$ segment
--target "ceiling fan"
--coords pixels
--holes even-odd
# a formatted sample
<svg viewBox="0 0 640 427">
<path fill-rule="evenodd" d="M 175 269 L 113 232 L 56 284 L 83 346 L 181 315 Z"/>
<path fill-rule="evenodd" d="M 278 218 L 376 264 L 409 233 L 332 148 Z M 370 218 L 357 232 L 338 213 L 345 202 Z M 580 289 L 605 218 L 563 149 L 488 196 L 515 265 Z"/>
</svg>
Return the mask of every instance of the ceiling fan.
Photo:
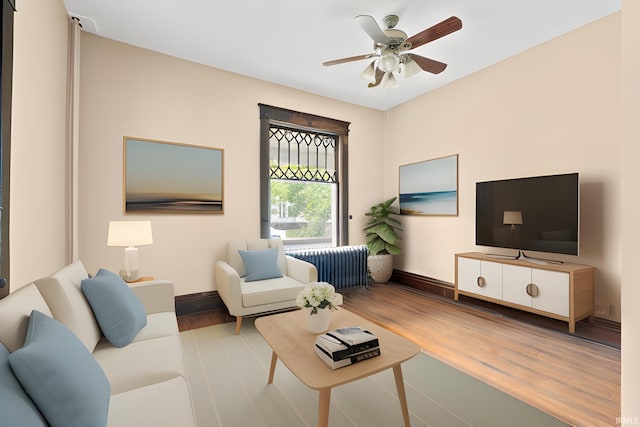
<svg viewBox="0 0 640 427">
<path fill-rule="evenodd" d="M 397 87 L 398 83 L 394 73 L 405 78 L 413 76 L 422 70 L 435 74 L 440 74 L 446 68 L 447 64 L 412 53 L 411 50 L 461 29 L 462 21 L 457 17 L 453 16 L 408 38 L 406 33 L 395 28 L 399 20 L 398 15 L 388 15 L 383 20 L 386 29 L 382 30 L 373 17 L 368 15 L 360 15 L 355 18 L 356 23 L 374 40 L 374 52 L 372 53 L 328 61 L 323 63 L 325 67 L 354 61 L 375 58 L 363 71 L 360 76 L 369 81 L 368 87 L 382 86 Z"/>
</svg>

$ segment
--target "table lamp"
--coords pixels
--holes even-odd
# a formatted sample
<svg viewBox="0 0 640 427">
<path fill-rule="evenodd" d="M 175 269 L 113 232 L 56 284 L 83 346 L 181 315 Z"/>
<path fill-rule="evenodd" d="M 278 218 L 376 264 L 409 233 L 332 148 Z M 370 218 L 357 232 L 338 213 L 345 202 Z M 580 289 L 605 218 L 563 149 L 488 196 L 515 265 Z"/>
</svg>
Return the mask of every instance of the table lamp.
<svg viewBox="0 0 640 427">
<path fill-rule="evenodd" d="M 120 270 L 120 275 L 125 281 L 130 282 L 136 281 L 139 277 L 138 272 L 138 246 L 153 244 L 151 221 L 110 221 L 109 226 L 107 246 L 116 246 L 125 247 L 124 254 L 124 269 Z"/>
<path fill-rule="evenodd" d="M 503 224 L 506 225 L 511 225 L 511 230 L 515 230 L 517 224 L 518 225 L 522 225 L 523 223 L 522 216 L 522 212 L 520 211 L 504 211 L 503 220 Z"/>
</svg>

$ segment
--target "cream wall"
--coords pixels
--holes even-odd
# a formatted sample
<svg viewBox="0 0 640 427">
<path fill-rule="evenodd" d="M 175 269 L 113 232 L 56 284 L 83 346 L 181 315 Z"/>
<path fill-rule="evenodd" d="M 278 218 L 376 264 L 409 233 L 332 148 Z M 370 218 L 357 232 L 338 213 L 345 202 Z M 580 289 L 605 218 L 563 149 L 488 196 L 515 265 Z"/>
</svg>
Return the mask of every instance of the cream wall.
<svg viewBox="0 0 640 427">
<path fill-rule="evenodd" d="M 623 55 L 622 60 L 622 104 L 623 108 L 622 125 L 623 205 L 622 223 L 624 231 L 622 239 L 622 361 L 622 420 L 620 424 L 631 426 L 640 424 L 640 359 L 640 311 L 637 306 L 640 299 L 640 289 L 637 276 L 638 265 L 637 256 L 640 237 L 640 228 L 638 220 L 640 216 L 640 203 L 637 186 L 640 181 L 640 169 L 637 164 L 640 155 L 638 111 L 640 110 L 640 83 L 637 76 L 640 75 L 640 25 L 640 2 L 633 0 L 624 0 L 623 5 L 622 34 Z"/>
<path fill-rule="evenodd" d="M 259 238 L 259 102 L 350 122 L 350 212 L 354 217 L 351 223 L 350 242 L 357 243 L 364 241 L 360 231 L 364 223 L 364 212 L 383 197 L 383 176 L 369 166 L 382 164 L 383 113 L 234 74 L 83 33 L 81 47 L 79 229 L 80 256 L 90 272 L 102 267 L 117 269 L 122 268 L 123 248 L 106 247 L 108 221 L 124 219 L 122 211 L 123 135 L 224 148 L 224 215 L 127 215 L 125 219 L 151 219 L 155 244 L 139 248 L 141 274 L 170 279 L 176 282 L 176 294 L 190 294 L 214 289 L 213 267 L 215 260 L 224 257 L 226 242 L 233 238 Z"/>
<path fill-rule="evenodd" d="M 386 147 L 385 192 L 388 196 L 398 193 L 398 165 L 459 153 L 459 217 L 402 217 L 405 229 L 404 252 L 396 260 L 395 268 L 454 283 L 454 253 L 477 250 L 487 252 L 489 248 L 475 247 L 475 184 L 479 181 L 579 171 L 581 183 L 581 255 L 577 257 L 526 253 L 596 266 L 596 299 L 611 304 L 611 319 L 620 321 L 621 174 L 620 113 L 621 44 L 620 39 L 621 15 L 618 13 L 546 43 L 402 105 L 389 111 Z"/>
<path fill-rule="evenodd" d="M 10 214 L 10 257 L 11 291 L 16 290 L 33 280 L 59 269 L 65 263 L 65 178 L 66 98 L 68 23 L 66 11 L 61 1 L 32 0 L 19 2 L 15 15 L 13 89 Z"/>
</svg>

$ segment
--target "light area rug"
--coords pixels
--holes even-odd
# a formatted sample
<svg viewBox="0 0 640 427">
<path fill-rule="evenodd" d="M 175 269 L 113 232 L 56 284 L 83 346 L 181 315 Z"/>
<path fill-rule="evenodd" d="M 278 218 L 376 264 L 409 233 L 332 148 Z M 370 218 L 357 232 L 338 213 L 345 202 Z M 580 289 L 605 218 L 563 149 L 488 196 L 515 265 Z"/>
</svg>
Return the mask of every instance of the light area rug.
<svg viewBox="0 0 640 427">
<path fill-rule="evenodd" d="M 317 425 L 318 405 L 318 392 L 305 386 L 279 361 L 276 368 L 273 384 L 267 385 L 271 350 L 254 326 L 252 319 L 245 319 L 240 335 L 234 335 L 235 323 L 229 323 L 180 332 L 198 427 L 313 426 Z M 454 427 L 461 426 L 478 426 L 497 427 L 501 426 L 538 427 L 567 426 L 558 420 L 421 352 L 402 366 L 409 411 L 412 426 Z M 329 422 L 330 427 L 380 427 L 402 426 L 403 421 L 392 371 L 388 370 L 358 381 L 332 389 Z"/>
</svg>

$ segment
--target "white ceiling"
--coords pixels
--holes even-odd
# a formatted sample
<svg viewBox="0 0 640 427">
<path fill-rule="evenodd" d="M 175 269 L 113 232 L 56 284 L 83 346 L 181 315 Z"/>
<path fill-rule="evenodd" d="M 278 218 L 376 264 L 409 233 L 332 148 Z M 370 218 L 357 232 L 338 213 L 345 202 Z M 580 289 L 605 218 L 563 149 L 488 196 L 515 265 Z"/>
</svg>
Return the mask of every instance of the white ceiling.
<svg viewBox="0 0 640 427">
<path fill-rule="evenodd" d="M 386 110 L 452 81 L 470 74 L 545 41 L 591 22 L 621 9 L 621 0 L 538 0 L 528 1 L 504 0 L 245 0 L 63 0 L 69 14 L 80 18 L 84 30 L 111 39 L 244 75 L 375 109 Z M 413 52 L 448 64 L 447 70 L 438 75 L 422 72 L 408 79 L 400 79 L 398 88 L 369 88 L 359 75 L 369 62 L 365 60 L 327 67 L 321 66 L 324 61 L 373 52 L 373 41 L 354 21 L 356 15 L 371 15 L 381 24 L 382 18 L 389 14 L 400 15 L 397 27 L 411 36 L 451 16 L 458 16 L 464 24 L 461 30 L 417 48 Z"/>
</svg>

